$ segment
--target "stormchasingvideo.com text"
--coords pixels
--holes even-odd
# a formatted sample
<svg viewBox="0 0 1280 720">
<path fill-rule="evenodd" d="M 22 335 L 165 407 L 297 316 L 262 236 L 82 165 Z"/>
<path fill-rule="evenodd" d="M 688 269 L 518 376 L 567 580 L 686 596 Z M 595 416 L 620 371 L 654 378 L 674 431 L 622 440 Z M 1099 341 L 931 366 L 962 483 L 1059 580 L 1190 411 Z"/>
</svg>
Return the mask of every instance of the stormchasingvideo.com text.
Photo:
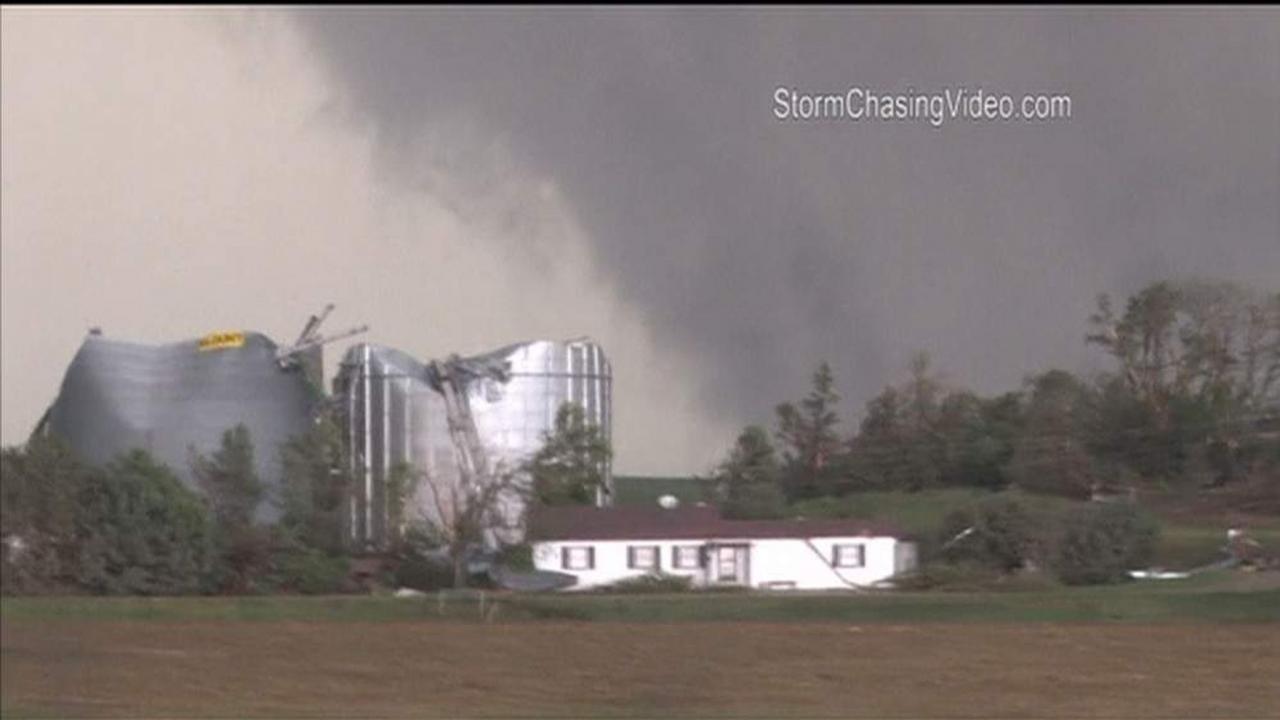
<svg viewBox="0 0 1280 720">
<path fill-rule="evenodd" d="M 773 93 L 772 113 L 777 121 L 806 123 L 823 122 L 923 122 L 935 128 L 954 121 L 1036 122 L 1040 123 L 1067 120 L 1072 117 L 1073 105 L 1071 95 L 1062 93 L 1010 95 L 990 92 L 982 88 L 947 88 L 934 92 L 919 92 L 910 87 L 904 92 L 877 92 L 864 87 L 851 87 L 843 92 L 804 92 L 793 87 L 777 86 Z"/>
</svg>

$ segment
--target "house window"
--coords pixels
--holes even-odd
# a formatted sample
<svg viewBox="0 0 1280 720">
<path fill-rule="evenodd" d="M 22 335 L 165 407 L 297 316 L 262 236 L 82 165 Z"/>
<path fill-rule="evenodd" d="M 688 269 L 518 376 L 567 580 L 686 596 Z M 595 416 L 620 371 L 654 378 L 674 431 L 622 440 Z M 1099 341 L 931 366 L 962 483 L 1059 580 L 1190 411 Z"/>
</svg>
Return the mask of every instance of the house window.
<svg viewBox="0 0 1280 720">
<path fill-rule="evenodd" d="M 672 566 L 676 569 L 696 569 L 701 567 L 701 550 L 700 546 L 694 545 L 673 546 L 672 555 Z"/>
<path fill-rule="evenodd" d="M 659 550 L 657 546 L 630 546 L 628 549 L 628 565 L 629 569 L 657 570 L 659 566 Z"/>
<path fill-rule="evenodd" d="M 838 544 L 834 546 L 833 566 L 840 568 L 861 568 L 865 566 L 865 544 L 857 543 L 859 544 Z"/>
<path fill-rule="evenodd" d="M 594 568 L 594 548 L 589 546 L 562 547 L 562 568 L 568 570 L 590 570 Z"/>
</svg>

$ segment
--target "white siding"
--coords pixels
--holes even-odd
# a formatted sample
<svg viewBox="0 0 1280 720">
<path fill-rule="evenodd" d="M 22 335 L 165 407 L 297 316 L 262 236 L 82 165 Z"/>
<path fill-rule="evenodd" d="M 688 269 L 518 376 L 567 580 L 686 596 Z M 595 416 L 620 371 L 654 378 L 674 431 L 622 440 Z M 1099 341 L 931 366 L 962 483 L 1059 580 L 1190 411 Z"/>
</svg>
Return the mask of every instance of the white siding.
<svg viewBox="0 0 1280 720">
<path fill-rule="evenodd" d="M 657 546 L 659 550 L 659 571 L 668 574 L 690 577 L 696 586 L 708 584 L 710 567 L 689 570 L 673 568 L 673 548 L 682 545 L 740 545 L 748 547 L 747 579 L 752 588 L 791 587 L 798 589 L 842 589 L 872 584 L 892 577 L 895 571 L 895 551 L 898 541 L 891 537 L 847 537 L 744 539 L 725 537 L 712 540 L 560 541 L 534 543 L 534 562 L 537 569 L 564 572 L 577 576 L 578 584 L 570 589 L 589 589 L 644 575 L 646 570 L 628 568 L 628 546 Z M 562 566 L 562 548 L 587 546 L 594 547 L 595 567 L 589 570 L 568 570 Z M 835 546 L 862 544 L 865 548 L 863 568 L 833 567 Z"/>
<path fill-rule="evenodd" d="M 866 585 L 890 578 L 894 573 L 894 548 L 897 541 L 890 537 L 845 537 L 804 539 L 794 538 L 754 540 L 751 546 L 751 584 L 757 587 L 766 586 L 770 583 L 795 583 L 795 589 L 835 589 Z M 861 544 L 865 546 L 863 568 L 833 568 L 834 546 Z"/>
<path fill-rule="evenodd" d="M 571 589 L 584 589 L 611 584 L 623 579 L 642 576 L 650 571 L 628 568 L 628 548 L 632 546 L 657 546 L 659 550 L 659 572 L 693 578 L 695 583 L 702 584 L 704 569 L 678 570 L 673 568 L 673 548 L 678 545 L 703 545 L 704 541 L 695 540 L 681 541 L 644 541 L 563 541 L 535 543 L 533 547 L 534 564 L 537 569 L 564 572 L 578 577 L 578 584 Z M 590 546 L 595 548 L 595 567 L 590 570 L 569 570 L 562 566 L 563 548 Z"/>
</svg>

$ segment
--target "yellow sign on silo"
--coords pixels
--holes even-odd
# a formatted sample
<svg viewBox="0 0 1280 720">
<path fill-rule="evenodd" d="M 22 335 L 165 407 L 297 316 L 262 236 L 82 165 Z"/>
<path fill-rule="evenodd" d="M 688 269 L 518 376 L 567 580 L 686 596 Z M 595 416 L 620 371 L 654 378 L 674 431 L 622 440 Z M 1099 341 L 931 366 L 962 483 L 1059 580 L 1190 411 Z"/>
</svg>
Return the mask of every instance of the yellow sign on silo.
<svg viewBox="0 0 1280 720">
<path fill-rule="evenodd" d="M 238 331 L 213 332 L 198 340 L 198 349 L 202 352 L 214 350 L 243 347 L 245 340 L 245 336 L 243 332 Z"/>
</svg>

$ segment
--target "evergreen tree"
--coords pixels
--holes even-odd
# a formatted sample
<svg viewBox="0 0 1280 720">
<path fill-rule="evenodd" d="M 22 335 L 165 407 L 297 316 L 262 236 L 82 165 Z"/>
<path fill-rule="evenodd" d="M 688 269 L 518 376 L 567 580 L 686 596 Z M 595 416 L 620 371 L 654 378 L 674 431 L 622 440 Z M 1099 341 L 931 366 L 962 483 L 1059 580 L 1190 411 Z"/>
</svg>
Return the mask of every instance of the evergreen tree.
<svg viewBox="0 0 1280 720">
<path fill-rule="evenodd" d="M 1027 380 L 1028 396 L 1025 410 L 1023 431 L 1014 444 L 1014 451 L 1009 463 L 1009 473 L 1014 483 L 1027 490 L 1083 499 L 1107 484 L 1109 475 L 1089 449 L 1090 428 L 1095 427 L 1096 399 L 1090 387 L 1066 371 L 1052 370 Z"/>
<path fill-rule="evenodd" d="M 210 458 L 196 453 L 192 459 L 192 471 L 211 506 L 218 525 L 230 527 L 242 527 L 252 525 L 258 508 L 265 495 L 265 487 L 258 477 L 254 462 L 254 447 L 248 430 L 242 423 L 224 432 L 220 446 Z"/>
<path fill-rule="evenodd" d="M 545 505 L 594 504 L 599 493 L 607 492 L 605 473 L 612 453 L 608 440 L 599 427 L 586 421 L 584 412 L 579 405 L 566 402 L 557 411 L 553 431 L 546 434 L 543 446 L 525 465 L 537 501 Z"/>
<path fill-rule="evenodd" d="M 786 501 L 780 487 L 781 467 L 767 432 L 758 426 L 748 426 L 738 437 L 728 457 L 718 468 L 712 479 L 716 496 L 726 517 L 747 519 L 774 518 L 785 515 Z"/>
<path fill-rule="evenodd" d="M 307 547 L 332 555 L 339 555 L 345 552 L 348 516 L 346 511 L 351 481 L 340 429 L 328 415 L 322 415 L 308 431 L 290 440 L 281 449 L 282 471 L 282 513 L 280 524 L 290 536 Z"/>
<path fill-rule="evenodd" d="M 257 511 L 265 495 L 265 487 L 255 471 L 253 443 L 246 427 L 238 425 L 224 432 L 220 448 L 210 457 L 192 453 L 192 471 L 205 495 L 212 516 L 216 557 L 210 580 L 213 589 L 231 592 L 245 592 L 252 589 L 255 581 L 267 568 L 272 545 L 269 531 L 255 523 Z"/>
<path fill-rule="evenodd" d="M 792 500 L 816 496 L 838 474 L 842 452 L 842 442 L 837 429 L 840 423 L 836 410 L 840 397 L 835 388 L 834 378 L 829 365 L 824 361 L 813 375 L 811 392 L 798 404 L 784 403 L 777 406 L 776 411 L 778 422 L 777 436 L 783 448 L 785 482 L 787 493 Z"/>
<path fill-rule="evenodd" d="M 5 448 L 0 455 L 0 534 L 4 541 L 1 581 L 4 593 L 54 592 L 75 582 L 78 495 L 89 469 L 77 461 L 69 448 L 55 437 L 33 437 L 26 446 Z"/>
<path fill-rule="evenodd" d="M 939 428 L 941 384 L 930 373 L 930 361 L 927 353 L 917 353 L 910 362 L 910 380 L 896 387 L 887 387 L 867 405 L 867 411 L 858 435 L 850 443 L 851 454 L 849 464 L 854 486 L 863 489 L 916 491 L 937 485 L 942 481 L 947 449 L 946 438 Z"/>
</svg>

